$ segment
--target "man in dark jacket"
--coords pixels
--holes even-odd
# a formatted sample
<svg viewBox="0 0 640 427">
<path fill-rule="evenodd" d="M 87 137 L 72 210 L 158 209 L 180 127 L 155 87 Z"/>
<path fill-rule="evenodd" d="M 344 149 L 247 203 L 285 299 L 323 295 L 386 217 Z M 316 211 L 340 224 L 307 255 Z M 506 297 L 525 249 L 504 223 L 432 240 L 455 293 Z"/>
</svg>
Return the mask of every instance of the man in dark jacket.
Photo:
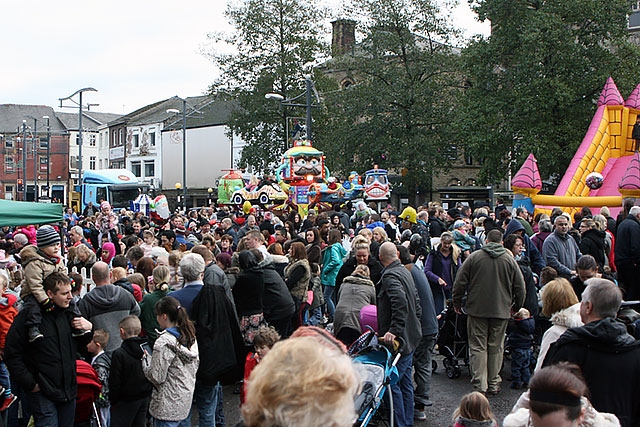
<svg viewBox="0 0 640 427">
<path fill-rule="evenodd" d="M 280 274 L 276 271 L 273 261 L 270 257 L 264 258 L 260 250 L 256 249 L 251 249 L 260 260 L 259 266 L 263 271 L 264 286 L 263 299 L 263 311 L 264 317 L 268 324 L 274 327 L 283 339 L 291 336 L 291 321 L 295 311 L 295 304 L 290 292 Z"/>
<path fill-rule="evenodd" d="M 618 274 L 620 285 L 625 291 L 625 300 L 635 300 L 640 299 L 640 287 L 638 280 L 640 276 L 640 206 L 633 206 L 629 211 L 627 218 L 622 221 L 617 228 L 616 234 L 615 253 L 615 263 Z"/>
<path fill-rule="evenodd" d="M 420 321 L 422 334 L 422 338 L 416 348 L 413 359 L 414 371 L 414 379 L 416 386 L 414 393 L 414 419 L 419 420 L 426 420 L 425 407 L 433 405 L 429 398 L 432 369 L 432 355 L 436 342 L 438 331 L 438 323 L 433 295 L 424 271 L 414 265 L 409 249 L 403 246 L 398 246 L 398 250 L 400 262 L 410 271 L 418 294 L 421 311 Z"/>
<path fill-rule="evenodd" d="M 402 339 L 400 351 L 401 355 L 397 365 L 399 379 L 397 383 L 392 386 L 392 395 L 394 406 L 394 415 L 397 427 L 413 426 L 414 406 L 414 395 L 412 375 L 413 354 L 422 337 L 422 332 L 420 323 L 421 311 L 420 302 L 411 273 L 399 262 L 396 244 L 389 242 L 384 242 L 380 247 L 379 255 L 381 263 L 384 267 L 378 288 L 377 303 L 378 333 L 386 344 L 393 344 L 397 337 Z"/>
<path fill-rule="evenodd" d="M 525 295 L 525 286 L 523 276 L 512 254 L 502 246 L 502 232 L 496 229 L 487 233 L 487 243 L 479 250 L 474 252 L 462 263 L 455 280 L 453 290 L 453 303 L 456 313 L 462 314 L 463 299 L 466 295 L 466 310 L 472 384 L 475 391 L 496 395 L 500 390 L 501 378 L 499 374 L 502 366 L 505 334 L 512 308 L 517 311 L 523 306 Z"/>
<path fill-rule="evenodd" d="M 20 312 L 15 319 L 7 335 L 4 360 L 12 376 L 26 392 L 36 427 L 53 425 L 70 426 L 74 424 L 75 404 L 77 395 L 76 356 L 78 350 L 85 347 L 90 340 L 92 334 L 88 333 L 74 337 L 71 331 L 76 330 L 90 331 L 94 325 L 82 317 L 73 318 L 73 313 L 68 308 L 72 299 L 71 286 L 68 276 L 55 271 L 44 280 L 43 285 L 46 294 L 53 303 L 52 309 L 43 311 L 40 331 L 45 338 L 29 343 L 25 312 Z"/>
<path fill-rule="evenodd" d="M 640 369 L 640 342 L 627 333 L 625 325 L 615 319 L 622 300 L 622 295 L 618 287 L 613 282 L 603 279 L 593 278 L 586 281 L 587 286 L 582 295 L 580 313 L 584 326 L 569 329 L 551 346 L 545 358 L 543 366 L 549 366 L 564 360 L 579 365 L 591 394 L 590 400 L 596 411 L 614 413 L 624 427 L 636 426 L 640 425 Z"/>
</svg>

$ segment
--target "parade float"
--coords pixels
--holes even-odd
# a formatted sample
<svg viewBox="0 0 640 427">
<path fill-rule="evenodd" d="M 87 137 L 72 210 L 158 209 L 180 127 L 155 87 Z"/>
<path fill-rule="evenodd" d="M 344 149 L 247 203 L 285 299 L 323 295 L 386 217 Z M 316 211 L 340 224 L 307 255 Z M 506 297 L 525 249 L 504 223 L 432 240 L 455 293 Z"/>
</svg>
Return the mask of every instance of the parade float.
<svg viewBox="0 0 640 427">
<path fill-rule="evenodd" d="M 634 141 L 631 136 L 636 119 L 640 113 L 640 85 L 637 86 L 626 101 L 621 96 L 611 76 L 607 82 L 599 98 L 596 111 L 586 135 L 573 158 L 554 195 L 539 194 L 542 185 L 536 159 L 533 154 L 529 155 L 522 167 L 512 179 L 512 188 L 515 193 L 513 207 L 524 206 L 530 211 L 549 212 L 554 207 L 560 207 L 571 215 L 583 206 L 592 207 L 608 206 L 614 216 L 620 211 L 623 198 L 640 198 L 640 156 L 634 146 Z"/>
<path fill-rule="evenodd" d="M 364 200 L 368 202 L 371 201 L 385 201 L 390 200 L 391 190 L 388 178 L 388 174 L 387 170 L 378 168 L 378 165 L 374 165 L 374 168 L 365 173 L 364 188 Z"/>
</svg>

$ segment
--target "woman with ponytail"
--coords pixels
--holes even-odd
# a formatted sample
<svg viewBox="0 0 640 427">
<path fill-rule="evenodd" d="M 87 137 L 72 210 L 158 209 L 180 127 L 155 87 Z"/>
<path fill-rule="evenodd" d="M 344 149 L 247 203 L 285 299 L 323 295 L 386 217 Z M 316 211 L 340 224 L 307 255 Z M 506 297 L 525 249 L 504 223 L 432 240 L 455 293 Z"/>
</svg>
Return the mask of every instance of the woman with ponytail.
<svg viewBox="0 0 640 427">
<path fill-rule="evenodd" d="M 189 415 L 194 391 L 199 359 L 194 325 L 188 317 L 186 309 L 180 306 L 179 301 L 172 297 L 165 296 L 156 303 L 155 312 L 158 324 L 164 331 L 158 335 L 154 345 L 152 354 L 145 352 L 143 359 L 143 370 L 146 377 L 154 386 L 149 407 L 149 412 L 154 420 L 154 427 L 177 427 Z"/>
<path fill-rule="evenodd" d="M 168 266 L 159 266 L 154 269 L 151 277 L 147 278 L 147 292 L 139 304 L 141 312 L 140 319 L 142 325 L 143 331 L 148 339 L 149 344 L 153 347 L 158 335 L 159 326 L 156 317 L 155 306 L 158 301 L 167 295 L 170 290 L 169 284 L 171 272 Z"/>
</svg>

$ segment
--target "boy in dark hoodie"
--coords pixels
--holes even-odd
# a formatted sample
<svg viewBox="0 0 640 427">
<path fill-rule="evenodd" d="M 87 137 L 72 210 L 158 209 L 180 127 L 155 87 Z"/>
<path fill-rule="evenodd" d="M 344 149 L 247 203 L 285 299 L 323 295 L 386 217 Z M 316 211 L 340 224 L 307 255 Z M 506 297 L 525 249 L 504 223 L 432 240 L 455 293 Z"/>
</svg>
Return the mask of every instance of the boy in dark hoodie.
<svg viewBox="0 0 640 427">
<path fill-rule="evenodd" d="M 153 385 L 146 379 L 142 369 L 142 361 L 143 353 L 142 344 L 147 344 L 147 339 L 139 336 L 142 328 L 138 316 L 131 315 L 122 319 L 119 324 L 120 335 L 123 340 L 121 347 L 115 350 L 112 355 L 110 378 L 111 425 L 121 427 L 144 427 L 146 422 L 146 414 Z"/>
<path fill-rule="evenodd" d="M 535 323 L 534 319 L 526 308 L 522 308 L 513 315 L 513 319 L 512 328 L 508 336 L 508 341 L 512 351 L 511 370 L 512 379 L 511 388 L 514 389 L 527 388 L 531 375 L 530 367 L 532 358 L 533 335 L 535 331 Z"/>
</svg>

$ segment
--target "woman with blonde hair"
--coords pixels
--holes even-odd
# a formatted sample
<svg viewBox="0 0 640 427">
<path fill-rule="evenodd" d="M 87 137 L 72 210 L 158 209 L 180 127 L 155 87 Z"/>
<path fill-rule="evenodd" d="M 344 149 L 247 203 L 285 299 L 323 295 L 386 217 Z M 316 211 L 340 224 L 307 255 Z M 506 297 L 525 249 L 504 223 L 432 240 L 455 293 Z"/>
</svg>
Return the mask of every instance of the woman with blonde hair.
<svg viewBox="0 0 640 427">
<path fill-rule="evenodd" d="M 557 278 L 547 283 L 541 290 L 542 308 L 542 314 L 550 319 L 552 326 L 544 333 L 535 369 L 536 372 L 541 368 L 550 345 L 556 341 L 567 329 L 584 325 L 580 316 L 580 304 L 577 296 L 570 282 L 563 278 Z"/>
<path fill-rule="evenodd" d="M 265 358 L 254 369 L 248 382 L 246 400 L 242 410 L 242 416 L 246 427 L 326 427 L 351 427 L 357 417 L 354 405 L 354 397 L 359 386 L 359 381 L 351 359 L 336 346 L 323 345 L 315 337 L 303 336 L 289 339 L 276 343 Z"/>
<path fill-rule="evenodd" d="M 143 329 L 146 333 L 151 347 L 157 338 L 159 326 L 157 320 L 155 312 L 155 306 L 157 302 L 167 295 L 170 289 L 169 284 L 171 274 L 168 266 L 158 266 L 153 271 L 151 279 L 148 282 L 148 293 L 146 293 L 140 303 L 140 319 Z"/>
<path fill-rule="evenodd" d="M 379 226 L 372 229 L 372 240 L 381 245 L 383 243 L 390 240 L 384 228 Z"/>
<path fill-rule="evenodd" d="M 447 300 L 451 299 L 453 285 L 458 269 L 462 264 L 461 250 L 455 245 L 453 234 L 447 231 L 442 233 L 440 237 L 440 242 L 433 251 L 430 252 L 426 260 L 424 270 L 431 287 L 434 298 L 436 314 L 440 314 L 444 310 Z"/>
</svg>

